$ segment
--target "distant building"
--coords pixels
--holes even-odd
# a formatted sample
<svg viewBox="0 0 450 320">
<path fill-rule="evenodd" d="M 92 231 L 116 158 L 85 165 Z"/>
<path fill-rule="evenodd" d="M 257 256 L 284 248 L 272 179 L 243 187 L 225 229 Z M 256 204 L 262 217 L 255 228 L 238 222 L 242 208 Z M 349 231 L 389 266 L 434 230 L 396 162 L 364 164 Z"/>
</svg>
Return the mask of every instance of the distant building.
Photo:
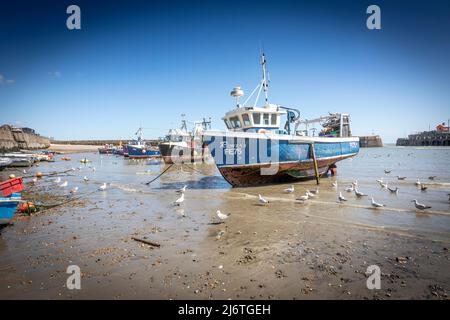
<svg viewBox="0 0 450 320">
<path fill-rule="evenodd" d="M 401 138 L 397 139 L 396 146 L 450 146 L 450 136 L 449 127 L 443 123 L 436 126 L 436 130 L 430 131 L 426 131 L 414 134 L 409 135 L 408 138 Z"/>
</svg>

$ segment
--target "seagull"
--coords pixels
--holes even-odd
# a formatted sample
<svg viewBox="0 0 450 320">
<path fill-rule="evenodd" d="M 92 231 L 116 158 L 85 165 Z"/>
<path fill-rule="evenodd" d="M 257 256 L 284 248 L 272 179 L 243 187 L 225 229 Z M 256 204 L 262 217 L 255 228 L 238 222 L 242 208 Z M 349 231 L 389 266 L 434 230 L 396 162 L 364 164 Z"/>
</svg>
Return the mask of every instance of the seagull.
<svg viewBox="0 0 450 320">
<path fill-rule="evenodd" d="M 367 195 L 359 191 L 355 188 L 354 191 L 356 196 L 359 197 L 367 196 Z"/>
<path fill-rule="evenodd" d="M 340 192 L 338 198 L 338 199 L 340 202 L 344 201 L 348 201 L 347 200 L 344 196 L 343 198 L 342 192 Z"/>
<path fill-rule="evenodd" d="M 428 187 L 422 184 L 421 186 L 420 184 L 421 191 L 426 191 Z"/>
<path fill-rule="evenodd" d="M 176 193 L 184 193 L 186 191 L 187 185 L 185 185 L 180 189 L 176 190 Z"/>
<path fill-rule="evenodd" d="M 79 188 L 77 187 L 75 187 L 69 192 L 73 194 L 77 192 Z"/>
<path fill-rule="evenodd" d="M 312 198 L 316 196 L 316 195 L 312 193 L 308 190 L 306 190 L 306 196 L 307 194 L 308 198 Z"/>
<path fill-rule="evenodd" d="M 179 197 L 174 203 L 174 205 L 179 205 L 184 202 L 184 193 L 181 193 L 180 199 Z"/>
<path fill-rule="evenodd" d="M 402 176 L 397 176 L 397 179 L 400 180 L 404 180 L 407 178 L 405 176 L 401 177 Z"/>
<path fill-rule="evenodd" d="M 356 180 L 355 179 L 352 183 L 352 186 L 355 187 L 358 185 L 358 181 Z"/>
<path fill-rule="evenodd" d="M 371 201 L 372 206 L 377 208 L 379 207 L 383 207 L 387 205 L 375 202 L 373 197 L 372 196 Z"/>
<path fill-rule="evenodd" d="M 97 189 L 100 191 L 105 191 L 107 187 L 107 185 L 108 184 L 104 183 Z"/>
<path fill-rule="evenodd" d="M 398 188 L 397 186 L 395 189 L 393 189 L 388 187 L 387 189 L 392 193 L 394 193 L 398 194 L 399 189 Z"/>
<path fill-rule="evenodd" d="M 351 185 L 344 190 L 347 192 L 353 192 L 354 190 L 354 189 L 353 185 Z"/>
<path fill-rule="evenodd" d="M 68 181 L 64 181 L 61 185 L 58 186 L 62 187 L 67 187 L 68 185 Z"/>
<path fill-rule="evenodd" d="M 385 170 L 387 169 L 384 170 L 385 174 L 390 174 L 391 172 L 391 170 Z"/>
<path fill-rule="evenodd" d="M 312 190 L 309 192 L 315 195 L 319 194 L 319 190 L 317 187 L 316 190 Z"/>
<path fill-rule="evenodd" d="M 85 182 L 89 181 L 89 178 L 86 176 L 85 175 L 83 179 Z"/>
<path fill-rule="evenodd" d="M 36 183 L 38 181 L 37 177 L 34 177 L 32 180 L 33 183 Z"/>
<path fill-rule="evenodd" d="M 55 179 L 54 182 L 56 183 L 60 183 L 61 182 L 61 178 L 59 177 Z"/>
<path fill-rule="evenodd" d="M 415 199 L 410 202 L 414 202 L 416 208 L 420 210 L 428 209 L 432 207 L 430 206 L 426 206 L 428 205 L 421 204 Z"/>
<path fill-rule="evenodd" d="M 305 201 L 309 199 L 309 197 L 308 193 L 305 193 L 305 195 L 300 196 L 297 200 Z"/>
<path fill-rule="evenodd" d="M 421 184 L 420 179 L 419 181 L 419 177 L 415 183 L 416 186 L 420 186 Z"/>
<path fill-rule="evenodd" d="M 287 193 L 293 193 L 294 191 L 294 185 L 292 185 L 288 188 L 284 189 L 284 192 Z"/>
<path fill-rule="evenodd" d="M 336 181 L 332 183 L 332 187 L 333 187 L 337 188 L 338 184 L 337 181 Z"/>
<path fill-rule="evenodd" d="M 96 169 L 94 166 L 92 169 L 95 173 Z"/>
<path fill-rule="evenodd" d="M 259 194 L 258 197 L 259 195 L 259 203 L 262 204 L 266 204 L 270 202 L 264 198 Z"/>
<path fill-rule="evenodd" d="M 219 218 L 219 219 L 223 221 L 229 217 L 229 213 L 228 215 L 226 214 L 221 213 L 220 209 L 219 211 L 218 209 L 216 213 Z"/>
<path fill-rule="evenodd" d="M 380 183 L 380 185 L 383 189 L 387 189 L 388 187 L 388 182 L 384 183 Z"/>
<path fill-rule="evenodd" d="M 23 173 L 23 174 L 27 174 L 27 172 L 24 168 Z"/>
<path fill-rule="evenodd" d="M 431 176 L 427 178 L 430 180 L 434 180 L 437 176 Z"/>
<path fill-rule="evenodd" d="M 381 178 L 377 180 L 376 181 L 380 184 L 384 183 L 383 182 L 383 179 Z"/>
</svg>

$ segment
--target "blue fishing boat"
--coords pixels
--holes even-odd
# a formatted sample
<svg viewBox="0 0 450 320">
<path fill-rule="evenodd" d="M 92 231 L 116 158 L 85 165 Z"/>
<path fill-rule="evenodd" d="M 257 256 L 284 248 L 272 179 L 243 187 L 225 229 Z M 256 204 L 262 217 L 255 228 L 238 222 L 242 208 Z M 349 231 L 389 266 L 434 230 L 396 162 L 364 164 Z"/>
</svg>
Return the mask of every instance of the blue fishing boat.
<svg viewBox="0 0 450 320">
<path fill-rule="evenodd" d="M 157 147 L 154 147 L 146 144 L 143 138 L 142 128 L 139 128 L 137 132 L 136 133 L 137 137 L 138 137 L 136 141 L 131 143 L 127 145 L 127 153 L 129 158 L 149 158 L 160 157 L 160 152 Z"/>
<path fill-rule="evenodd" d="M 313 120 L 301 119 L 299 110 L 269 103 L 268 98 L 268 83 L 266 75 L 266 58 L 262 53 L 261 62 L 264 77 L 242 105 L 238 101 L 245 94 L 240 87 L 235 87 L 230 93 L 236 100 L 236 108 L 226 113 L 222 119 L 227 127 L 228 131 L 219 131 L 207 130 L 202 133 L 203 141 L 208 147 L 222 176 L 233 186 L 237 187 L 286 182 L 312 178 L 316 178 L 319 182 L 319 177 L 330 172 L 334 174 L 336 170 L 335 162 L 357 155 L 359 151 L 359 138 L 351 136 L 350 123 L 350 118 L 348 114 L 333 113 Z M 323 127 L 318 136 L 314 135 L 317 128 L 309 128 L 313 123 L 318 123 Z M 265 97 L 264 105 L 260 108 L 256 105 L 263 90 Z M 253 107 L 246 104 L 257 91 L 257 95 Z M 286 118 L 285 126 L 281 127 L 282 116 Z"/>
</svg>

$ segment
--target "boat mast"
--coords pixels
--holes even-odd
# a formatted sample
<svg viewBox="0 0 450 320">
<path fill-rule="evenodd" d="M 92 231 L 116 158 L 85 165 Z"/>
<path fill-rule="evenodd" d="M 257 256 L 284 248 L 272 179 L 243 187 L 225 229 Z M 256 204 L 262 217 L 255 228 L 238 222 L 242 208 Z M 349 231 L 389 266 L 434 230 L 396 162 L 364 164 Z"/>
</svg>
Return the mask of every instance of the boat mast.
<svg viewBox="0 0 450 320">
<path fill-rule="evenodd" d="M 266 73 L 266 63 L 267 63 L 264 52 L 261 56 L 261 61 L 263 76 L 262 84 L 265 96 L 265 102 L 267 105 L 268 101 L 268 85 Z"/>
</svg>

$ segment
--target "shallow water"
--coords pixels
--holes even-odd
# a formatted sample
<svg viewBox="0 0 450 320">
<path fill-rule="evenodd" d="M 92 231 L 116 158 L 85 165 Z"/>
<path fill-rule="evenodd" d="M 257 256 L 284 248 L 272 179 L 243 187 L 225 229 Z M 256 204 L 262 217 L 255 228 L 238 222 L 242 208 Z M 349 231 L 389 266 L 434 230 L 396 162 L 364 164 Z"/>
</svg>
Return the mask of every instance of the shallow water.
<svg viewBox="0 0 450 320">
<path fill-rule="evenodd" d="M 144 183 L 153 179 L 167 167 L 162 163 L 156 165 L 147 160 L 135 160 L 111 155 L 85 154 L 72 155 L 72 162 L 58 161 L 54 163 L 42 163 L 38 170 L 45 172 L 77 168 L 68 177 L 62 177 L 62 181 L 67 180 L 70 185 L 66 188 L 55 188 L 53 184 L 47 181 L 52 191 L 61 194 L 67 194 L 72 187 L 79 186 L 78 194 L 83 195 L 95 190 L 103 181 L 108 183 L 108 190 L 103 193 L 95 193 L 87 197 L 99 197 L 112 201 L 119 200 L 123 206 L 132 206 L 137 201 L 151 202 L 151 211 L 168 209 L 188 211 L 192 209 L 213 217 L 217 209 L 231 213 L 245 215 L 247 210 L 262 210 L 284 215 L 295 220 L 295 213 L 300 210 L 329 219 L 381 228 L 427 234 L 439 238 L 448 236 L 450 229 L 450 202 L 447 195 L 450 191 L 449 148 L 382 147 L 362 149 L 357 157 L 338 162 L 338 176 L 321 179 L 318 196 L 301 205 L 294 199 L 304 193 L 306 189 L 316 189 L 315 181 L 295 182 L 295 194 L 285 194 L 283 190 L 289 185 L 277 185 L 243 188 L 232 188 L 220 175 L 214 165 L 201 164 L 175 165 L 163 175 L 148 186 Z M 174 191 L 187 184 L 186 200 L 182 207 L 174 209 L 171 203 L 179 197 Z M 354 180 L 358 180 L 358 189 L 369 196 L 358 199 L 353 193 L 345 192 L 345 188 Z M 258 193 L 272 201 L 268 208 L 254 207 Z M 392 188 L 398 187 L 400 192 L 396 195 L 380 187 L 376 180 L 381 178 Z M 430 210 L 422 211 L 415 209 L 412 199 L 432 206 Z M 372 195 L 377 202 L 385 204 L 385 208 L 374 209 L 369 202 Z M 418 179 L 429 187 L 426 191 L 422 191 L 413 184 Z M 349 200 L 344 203 L 338 203 L 337 198 L 339 191 Z M 79 158 L 87 157 L 91 162 L 86 165 L 79 163 Z M 82 182 L 83 176 L 89 176 L 89 183 Z M 338 181 L 338 188 L 331 187 L 331 182 Z M 400 181 L 396 176 L 407 176 L 406 180 Z M 391 170 L 391 174 L 385 174 L 384 169 Z M 428 179 L 429 176 L 437 176 L 433 181 Z"/>
</svg>

